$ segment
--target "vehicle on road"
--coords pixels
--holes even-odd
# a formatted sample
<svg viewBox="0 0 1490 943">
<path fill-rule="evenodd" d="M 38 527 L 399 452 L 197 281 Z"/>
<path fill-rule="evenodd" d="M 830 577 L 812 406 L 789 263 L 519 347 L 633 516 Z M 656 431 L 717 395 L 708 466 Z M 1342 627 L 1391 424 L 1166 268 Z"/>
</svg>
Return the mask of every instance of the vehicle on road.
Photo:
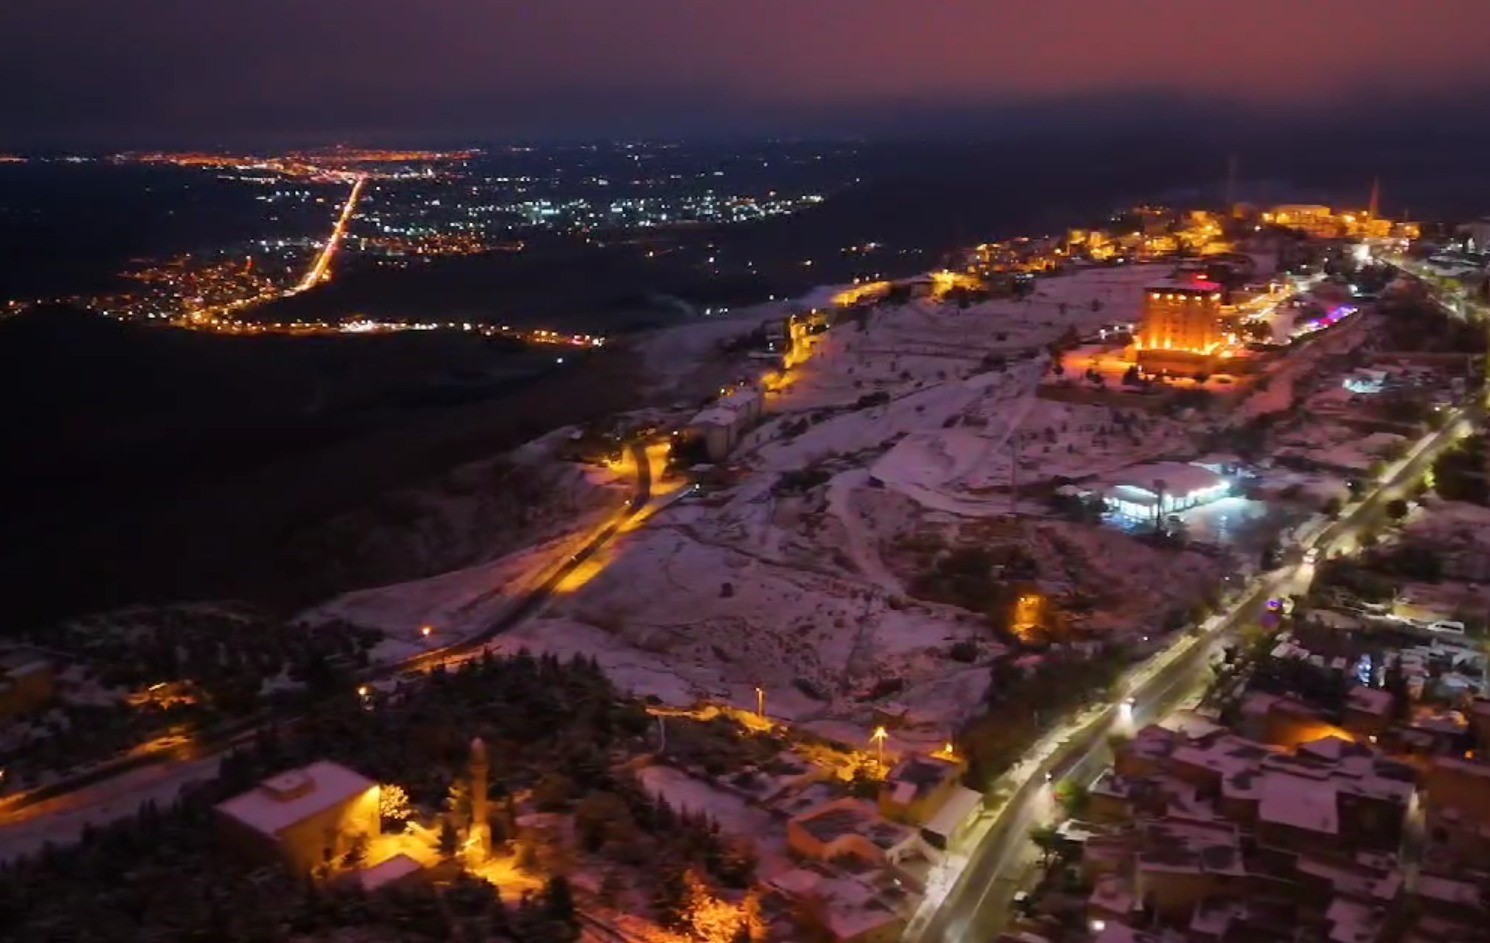
<svg viewBox="0 0 1490 943">
<path fill-rule="evenodd" d="M 1304 553 L 1303 562 L 1307 565 L 1313 565 L 1317 563 L 1320 557 L 1320 550 L 1316 547 L 1311 547 Z"/>
<path fill-rule="evenodd" d="M 1447 634 L 1460 635 L 1464 635 L 1466 630 L 1464 623 L 1458 621 L 1444 620 L 1440 620 L 1429 623 L 1426 627 L 1429 631 Z"/>
</svg>

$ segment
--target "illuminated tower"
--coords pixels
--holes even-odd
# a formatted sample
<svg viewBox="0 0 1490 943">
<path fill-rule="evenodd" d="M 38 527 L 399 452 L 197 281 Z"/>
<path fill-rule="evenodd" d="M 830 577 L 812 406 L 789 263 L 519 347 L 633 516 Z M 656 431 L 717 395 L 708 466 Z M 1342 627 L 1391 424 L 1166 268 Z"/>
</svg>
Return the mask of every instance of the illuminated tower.
<svg viewBox="0 0 1490 943">
<path fill-rule="evenodd" d="M 468 852 L 479 861 L 484 861 L 490 853 L 490 828 L 488 818 L 488 780 L 489 768 L 486 748 L 484 742 L 479 736 L 470 743 L 469 778 L 471 821 L 468 833 Z"/>
</svg>

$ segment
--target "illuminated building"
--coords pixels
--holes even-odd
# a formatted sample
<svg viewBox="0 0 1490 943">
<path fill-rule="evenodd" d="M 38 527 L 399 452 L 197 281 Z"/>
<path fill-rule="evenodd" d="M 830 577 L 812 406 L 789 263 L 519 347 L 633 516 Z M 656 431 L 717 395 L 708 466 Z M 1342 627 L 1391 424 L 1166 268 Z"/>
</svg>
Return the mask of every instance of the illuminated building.
<svg viewBox="0 0 1490 943">
<path fill-rule="evenodd" d="M 1135 341 L 1138 363 L 1148 369 L 1187 372 L 1207 369 L 1224 342 L 1221 321 L 1222 285 L 1197 275 L 1174 278 L 1152 284 L 1145 289 L 1140 325 Z"/>
<path fill-rule="evenodd" d="M 1298 230 L 1318 238 L 1333 238 L 1341 235 L 1341 223 L 1329 206 L 1310 204 L 1288 204 L 1275 207 L 1271 212 L 1263 214 L 1263 221 L 1287 228 Z"/>
<path fill-rule="evenodd" d="M 379 785 L 351 770 L 326 760 L 285 772 L 264 780 L 254 789 L 219 804 L 215 810 L 219 830 L 228 844 L 263 862 L 282 861 L 297 874 L 309 874 L 320 865 L 342 859 L 358 834 L 372 839 L 380 834 Z"/>
<path fill-rule="evenodd" d="M 1170 515 L 1225 497 L 1230 492 L 1230 484 L 1226 478 L 1200 466 L 1181 463 L 1161 463 L 1134 467 L 1127 470 L 1101 493 L 1111 511 L 1134 520 L 1158 522 Z"/>
</svg>

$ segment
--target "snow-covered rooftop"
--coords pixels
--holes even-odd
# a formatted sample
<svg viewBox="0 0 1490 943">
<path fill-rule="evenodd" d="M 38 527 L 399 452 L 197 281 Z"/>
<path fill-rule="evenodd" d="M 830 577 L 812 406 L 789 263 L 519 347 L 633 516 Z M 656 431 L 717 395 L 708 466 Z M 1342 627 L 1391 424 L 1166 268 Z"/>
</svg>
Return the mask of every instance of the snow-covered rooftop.
<svg viewBox="0 0 1490 943">
<path fill-rule="evenodd" d="M 1154 494 L 1159 482 L 1163 482 L 1165 493 L 1173 495 L 1186 495 L 1212 488 L 1227 483 L 1224 477 L 1202 466 L 1177 462 L 1161 462 L 1134 466 L 1112 475 L 1112 482 L 1115 486 L 1132 488 Z"/>
<path fill-rule="evenodd" d="M 377 788 L 377 784 L 351 769 L 330 761 L 318 761 L 302 768 L 287 771 L 266 779 L 253 789 L 217 805 L 220 812 L 264 835 L 275 837 L 288 826 L 347 802 L 368 791 Z"/>
<path fill-rule="evenodd" d="M 372 891 L 398 881 L 420 871 L 423 866 L 415 859 L 405 854 L 399 853 L 376 865 L 360 870 L 357 874 L 357 878 L 364 890 Z"/>
<path fill-rule="evenodd" d="M 1339 825 L 1336 790 L 1323 784 L 1319 780 L 1283 774 L 1270 774 L 1262 783 L 1258 813 L 1259 821 L 1287 826 L 1307 831 L 1331 834 L 1338 833 Z"/>
</svg>

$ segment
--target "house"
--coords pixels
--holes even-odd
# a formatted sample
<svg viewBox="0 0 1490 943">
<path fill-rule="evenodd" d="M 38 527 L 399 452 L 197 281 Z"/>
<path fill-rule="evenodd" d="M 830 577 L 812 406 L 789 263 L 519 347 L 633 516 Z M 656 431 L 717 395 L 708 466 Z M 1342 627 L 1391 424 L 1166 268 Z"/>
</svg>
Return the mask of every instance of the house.
<svg viewBox="0 0 1490 943">
<path fill-rule="evenodd" d="M 964 767 L 961 762 L 941 757 L 911 752 L 904 755 L 890 771 L 879 791 L 878 806 L 882 815 L 892 820 L 914 825 L 922 825 L 932 818 L 956 788 Z"/>
<path fill-rule="evenodd" d="M 910 855 L 916 848 L 915 829 L 883 819 L 873 804 L 857 798 L 843 798 L 828 802 L 787 821 L 787 836 L 789 849 L 802 857 L 816 861 L 831 861 L 852 857 L 871 865 L 880 866 Z"/>
<path fill-rule="evenodd" d="M 889 873 L 851 864 L 844 867 L 814 864 L 791 870 L 770 878 L 766 883 L 768 888 L 792 904 L 796 921 L 808 928 L 813 937 L 830 939 L 836 943 L 898 943 L 918 900 L 903 889 Z"/>
<path fill-rule="evenodd" d="M 1374 740 L 1384 734 L 1392 723 L 1395 697 L 1386 690 L 1357 685 L 1348 692 L 1343 722 L 1344 728 L 1358 738 Z"/>
<path fill-rule="evenodd" d="M 287 771 L 264 780 L 256 788 L 220 803 L 215 809 L 215 820 L 224 843 L 259 861 L 280 861 L 297 874 L 311 874 L 319 867 L 341 860 L 358 836 L 375 837 L 380 834 L 379 786 L 356 772 L 331 761 L 318 761 L 302 768 Z"/>
<path fill-rule="evenodd" d="M 371 892 L 389 887 L 411 883 L 423 873 L 423 867 L 417 860 L 403 853 L 399 853 L 376 865 L 364 868 L 356 872 L 355 878 L 364 891 Z"/>
</svg>

